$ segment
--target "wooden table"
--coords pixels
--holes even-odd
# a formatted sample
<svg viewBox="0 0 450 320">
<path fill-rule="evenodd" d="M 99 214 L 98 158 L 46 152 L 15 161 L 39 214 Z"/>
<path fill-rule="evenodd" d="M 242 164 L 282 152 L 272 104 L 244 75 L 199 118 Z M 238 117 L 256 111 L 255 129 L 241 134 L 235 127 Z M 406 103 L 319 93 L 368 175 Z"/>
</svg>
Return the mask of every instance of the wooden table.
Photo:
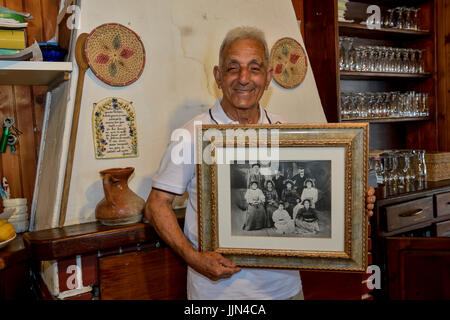
<svg viewBox="0 0 450 320">
<path fill-rule="evenodd" d="M 21 299 L 29 296 L 28 266 L 29 252 L 25 246 L 21 235 L 19 235 L 5 247 L 0 249 L 0 300 L 6 300 Z"/>
</svg>

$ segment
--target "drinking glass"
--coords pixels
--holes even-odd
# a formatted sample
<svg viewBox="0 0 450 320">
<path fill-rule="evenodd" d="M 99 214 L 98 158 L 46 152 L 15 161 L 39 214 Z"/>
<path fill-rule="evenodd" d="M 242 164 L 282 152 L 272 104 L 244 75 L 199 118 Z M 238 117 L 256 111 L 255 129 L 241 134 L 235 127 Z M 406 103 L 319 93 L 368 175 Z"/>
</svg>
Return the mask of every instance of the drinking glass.
<svg viewBox="0 0 450 320">
<path fill-rule="evenodd" d="M 343 37 L 339 37 L 339 66 L 340 70 L 344 70 L 345 64 L 345 54 L 344 39 Z"/>
<path fill-rule="evenodd" d="M 373 168 L 374 168 L 378 184 L 385 184 L 385 175 L 384 177 L 385 171 L 384 173 L 383 159 L 379 156 L 377 156 L 373 158 Z"/>
<path fill-rule="evenodd" d="M 412 29 L 412 24 L 413 26 L 412 19 L 412 8 L 404 8 L 405 15 L 404 24 L 404 29 Z"/>
<path fill-rule="evenodd" d="M 349 48 L 348 46 L 347 55 L 346 66 L 346 70 L 354 71 L 355 48 L 354 49 L 353 41 L 355 41 L 351 38 L 348 38 Z"/>
<path fill-rule="evenodd" d="M 404 27 L 404 7 L 398 7 L 396 8 L 395 8 L 397 12 L 396 27 L 397 28 L 399 29 L 403 29 Z"/>
<path fill-rule="evenodd" d="M 419 30 L 418 23 L 418 14 L 420 10 L 420 8 L 413 8 L 412 11 L 413 11 L 412 15 L 413 17 L 412 22 L 413 20 L 411 28 L 414 30 Z"/>
<path fill-rule="evenodd" d="M 410 57 L 410 72 L 413 73 L 418 73 L 418 68 L 417 57 L 416 52 L 417 54 L 417 50 L 413 49 L 409 49 Z"/>
<path fill-rule="evenodd" d="M 398 48 L 394 48 L 395 56 L 395 61 L 394 72 L 399 73 L 402 71 L 402 61 L 401 57 L 402 53 L 400 49 Z"/>
<path fill-rule="evenodd" d="M 391 95 L 392 102 L 391 105 L 392 112 L 392 116 L 397 117 L 399 116 L 399 110 L 400 96 L 399 98 L 400 93 L 398 92 L 392 92 Z"/>
<path fill-rule="evenodd" d="M 372 72 L 376 71 L 376 60 L 377 60 L 375 47 L 373 46 L 368 46 L 369 54 L 369 62 L 368 67 L 369 65 L 368 71 Z"/>
<path fill-rule="evenodd" d="M 355 53 L 354 66 L 355 71 L 359 71 L 358 72 L 362 71 L 362 63 L 361 59 L 362 53 L 362 49 L 360 47 L 356 47 L 355 49 Z"/>
<path fill-rule="evenodd" d="M 365 72 L 369 71 L 369 54 L 368 56 L 369 50 L 367 46 L 362 46 L 361 49 L 361 57 L 360 61 L 361 65 L 361 71 L 364 72 Z"/>
<path fill-rule="evenodd" d="M 410 67 L 409 50 L 407 49 L 401 49 L 401 52 L 403 57 L 402 61 L 401 72 L 405 73 L 409 73 L 410 71 Z"/>
<path fill-rule="evenodd" d="M 418 73 L 424 73 L 424 67 L 423 56 L 424 50 L 418 49 L 417 51 L 418 55 L 417 59 L 418 63 L 418 69 L 417 67 Z"/>
<path fill-rule="evenodd" d="M 359 113 L 358 118 L 363 118 L 363 119 L 368 117 L 368 97 L 363 93 L 358 93 L 358 101 L 359 109 L 358 107 Z"/>
<path fill-rule="evenodd" d="M 421 96 L 421 100 L 420 104 L 421 112 L 423 116 L 429 116 L 429 112 L 428 101 L 429 94 L 427 93 L 422 93 Z"/>
</svg>

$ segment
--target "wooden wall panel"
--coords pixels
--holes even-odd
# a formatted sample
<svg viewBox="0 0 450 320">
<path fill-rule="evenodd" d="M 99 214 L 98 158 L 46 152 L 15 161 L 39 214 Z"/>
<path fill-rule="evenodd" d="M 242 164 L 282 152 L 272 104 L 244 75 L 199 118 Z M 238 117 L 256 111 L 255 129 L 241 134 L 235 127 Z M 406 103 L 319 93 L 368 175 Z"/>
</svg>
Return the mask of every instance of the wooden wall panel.
<svg viewBox="0 0 450 320">
<path fill-rule="evenodd" d="M 304 7 L 303 0 L 291 0 L 296 16 L 297 20 L 301 21 L 300 28 L 301 34 L 303 39 L 305 39 L 305 35 L 304 30 L 305 30 L 304 23 L 305 25 L 304 18 Z"/>
<path fill-rule="evenodd" d="M 27 198 L 29 213 L 34 189 L 38 155 L 41 140 L 47 87 L 43 86 L 0 86 L 0 124 L 6 116 L 15 117 L 15 125 L 23 134 L 19 136 L 19 143 L 15 153 L 11 155 L 9 146 L 5 153 L 0 154 L 0 179 L 5 176 L 10 184 L 11 198 Z M 59 0 L 0 0 L 0 5 L 15 10 L 30 13 L 33 17 L 27 28 L 27 46 L 35 42 L 46 42 L 54 36 L 56 28 L 56 20 L 58 12 Z M 2 201 L 0 197 L 0 212 L 3 211 Z"/>
<path fill-rule="evenodd" d="M 33 41 L 43 42 L 44 35 L 42 13 L 41 0 L 24 0 L 24 11 L 32 14 L 33 18 L 29 22 L 27 30 L 27 35 L 28 37 L 27 42 L 28 47 L 35 42 Z"/>
<path fill-rule="evenodd" d="M 439 151 L 443 151 L 450 152 L 450 69 L 450 0 L 437 1 L 437 38 L 438 76 L 438 119 L 438 129 Z"/>
</svg>

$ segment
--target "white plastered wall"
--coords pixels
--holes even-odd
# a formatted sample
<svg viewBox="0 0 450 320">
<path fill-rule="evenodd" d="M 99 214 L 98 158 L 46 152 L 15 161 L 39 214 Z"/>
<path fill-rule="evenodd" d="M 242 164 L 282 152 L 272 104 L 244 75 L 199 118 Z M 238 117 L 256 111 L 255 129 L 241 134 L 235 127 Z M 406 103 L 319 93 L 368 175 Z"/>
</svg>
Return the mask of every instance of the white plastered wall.
<svg viewBox="0 0 450 320">
<path fill-rule="evenodd" d="M 292 37 L 304 45 L 290 0 L 115 0 L 81 0 L 80 28 L 76 34 L 87 33 L 103 23 L 114 22 L 125 25 L 140 35 L 146 49 L 147 61 L 145 69 L 139 80 L 127 87 L 111 87 L 99 81 L 90 70 L 86 73 L 70 191 L 65 225 L 95 221 L 95 206 L 103 197 L 102 183 L 98 172 L 107 168 L 131 166 L 135 168 L 135 174 L 129 182 L 130 188 L 143 198 L 147 198 L 151 188 L 151 179 L 158 167 L 163 153 L 169 141 L 171 132 L 197 114 L 207 111 L 221 94 L 215 84 L 212 72 L 213 66 L 217 63 L 220 44 L 227 31 L 234 27 L 243 25 L 256 26 L 264 31 L 270 48 L 281 37 Z M 35 197 L 35 230 L 57 227 L 63 181 L 78 72 L 75 64 L 70 83 L 66 83 L 67 91 L 57 102 L 52 98 L 47 126 L 46 142 L 42 151 L 49 162 L 42 164 L 38 177 L 38 190 Z M 133 102 L 137 118 L 139 158 L 101 160 L 95 160 L 91 122 L 93 103 L 110 96 L 116 96 Z M 291 122 L 306 123 L 326 122 L 311 69 L 309 67 L 306 77 L 301 85 L 293 89 L 283 89 L 273 81 L 262 100 L 262 105 L 272 112 L 280 114 Z M 64 86 L 56 93 L 66 90 Z"/>
</svg>

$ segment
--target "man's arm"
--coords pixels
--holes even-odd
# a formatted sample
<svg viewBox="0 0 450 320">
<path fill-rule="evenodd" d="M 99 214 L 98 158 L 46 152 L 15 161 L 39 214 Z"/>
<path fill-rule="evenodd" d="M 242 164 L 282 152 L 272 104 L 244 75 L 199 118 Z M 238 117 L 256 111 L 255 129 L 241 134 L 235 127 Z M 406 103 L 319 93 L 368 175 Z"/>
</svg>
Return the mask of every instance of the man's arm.
<svg viewBox="0 0 450 320">
<path fill-rule="evenodd" d="M 145 215 L 164 242 L 168 245 L 191 267 L 198 272 L 212 280 L 217 280 L 229 277 L 240 270 L 232 261 L 215 252 L 199 252 L 193 248 L 185 236 L 179 225 L 172 207 L 175 195 L 153 189 L 148 197 L 145 208 Z"/>
</svg>

